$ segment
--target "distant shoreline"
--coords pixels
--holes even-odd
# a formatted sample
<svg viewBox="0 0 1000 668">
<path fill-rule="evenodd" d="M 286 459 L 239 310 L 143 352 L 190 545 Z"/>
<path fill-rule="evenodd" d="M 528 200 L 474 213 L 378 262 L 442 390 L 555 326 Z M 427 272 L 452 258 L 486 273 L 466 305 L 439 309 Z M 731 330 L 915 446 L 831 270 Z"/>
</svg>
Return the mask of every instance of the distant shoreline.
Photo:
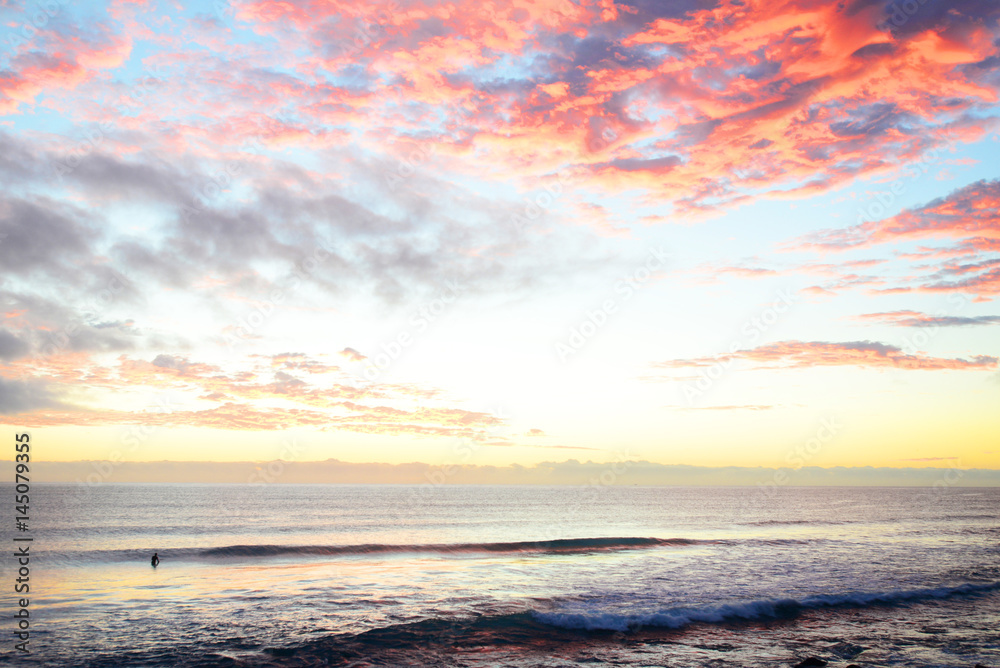
<svg viewBox="0 0 1000 668">
<path fill-rule="evenodd" d="M 88 486 L 111 483 L 312 484 L 463 485 L 640 486 L 707 486 L 755 488 L 766 494 L 783 487 L 926 487 L 934 489 L 988 487 L 1000 487 L 1000 469 L 924 467 L 824 467 L 809 466 L 798 468 L 734 467 L 708 467 L 658 464 L 644 461 L 592 462 L 567 461 L 542 463 L 531 467 L 458 464 L 434 465 L 416 462 L 398 464 L 346 462 L 331 459 L 323 461 L 216 462 L 171 461 L 141 462 L 81 461 L 32 463 L 35 480 L 40 483 L 77 483 Z M 0 462 L 0 474 L 7 480 L 11 462 Z"/>
</svg>

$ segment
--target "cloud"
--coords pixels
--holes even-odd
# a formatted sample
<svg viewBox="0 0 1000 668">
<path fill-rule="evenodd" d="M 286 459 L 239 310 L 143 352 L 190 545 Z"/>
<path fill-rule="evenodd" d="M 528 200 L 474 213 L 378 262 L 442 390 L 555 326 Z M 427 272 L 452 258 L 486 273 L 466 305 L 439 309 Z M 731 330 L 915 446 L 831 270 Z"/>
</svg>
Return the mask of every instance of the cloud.
<svg viewBox="0 0 1000 668">
<path fill-rule="evenodd" d="M 802 486 L 893 486 L 926 487 L 931 495 L 935 484 L 954 473 L 954 468 L 831 467 L 827 468 L 805 466 L 794 470 L 754 467 L 704 467 L 668 465 L 631 459 L 604 462 L 569 460 L 558 462 L 545 462 L 532 466 L 455 465 L 447 467 L 447 474 L 438 466 L 417 462 L 399 464 L 357 463 L 329 459 L 322 461 L 282 461 L 277 480 L 283 483 L 419 484 L 442 477 L 444 484 L 509 484 L 586 486 L 593 479 L 610 478 L 611 485 L 689 486 L 693 484 L 713 486 L 745 486 L 752 490 L 782 474 Z M 113 468 L 112 482 L 245 482 L 260 478 L 256 475 L 268 462 L 175 461 L 171 462 L 119 462 Z M 93 466 L 102 462 L 79 461 L 75 462 L 46 462 L 39 472 L 40 480 L 47 482 L 72 482 L 93 472 Z M 958 487 L 1000 487 L 1000 470 L 963 468 Z M 1 460 L 0 473 L 10 474 L 13 462 L 9 460 Z"/>
<path fill-rule="evenodd" d="M 19 380 L 0 377 L 0 415 L 18 415 L 29 414 L 35 411 L 61 408 L 66 406 L 59 391 L 43 381 L 32 379 Z"/>
<path fill-rule="evenodd" d="M 9 366 L 7 371 L 21 376 L 12 382 L 26 383 L 33 373 L 73 386 L 78 391 L 171 393 L 172 409 L 155 413 L 140 410 L 90 409 L 54 402 L 35 401 L 34 409 L 19 414 L 16 423 L 27 427 L 135 424 L 185 426 L 232 430 L 280 430 L 303 425 L 322 431 L 347 431 L 356 433 L 486 439 L 489 431 L 505 424 L 503 419 L 490 413 L 473 411 L 443 402 L 441 389 L 404 384 L 361 384 L 334 365 L 326 365 L 301 353 L 283 353 L 271 356 L 251 355 L 234 368 L 226 368 L 163 352 L 150 361 L 120 355 L 115 366 L 100 366 L 84 354 L 62 355 Z M 49 396 L 39 391 L 34 395 L 41 399 Z M 218 404 L 204 409 L 203 402 Z M 307 373 L 308 380 L 293 373 Z"/>
<path fill-rule="evenodd" d="M 975 369 L 995 368 L 999 358 L 981 355 L 969 359 L 945 358 L 906 354 L 896 346 L 870 341 L 861 341 L 838 343 L 820 342 L 784 341 L 755 348 L 717 356 L 687 359 L 677 359 L 654 363 L 654 367 L 664 369 L 707 367 L 735 360 L 747 361 L 758 369 L 783 369 L 834 366 L 880 367 L 912 370 Z"/>
<path fill-rule="evenodd" d="M 905 458 L 898 460 L 901 461 L 925 462 L 934 461 L 954 461 L 960 459 L 957 457 L 922 457 L 920 458 Z"/>
<path fill-rule="evenodd" d="M 146 426 L 181 426 L 236 431 L 275 431 L 298 427 L 310 427 L 319 431 L 345 431 L 369 434 L 479 439 L 484 437 L 484 429 L 501 423 L 492 415 L 457 409 L 433 409 L 408 411 L 384 407 L 355 407 L 348 416 L 337 417 L 328 410 L 299 407 L 260 406 L 245 402 L 227 401 L 218 406 L 200 410 L 175 409 L 157 412 L 65 407 L 44 393 L 35 392 L 29 400 L 15 399 L 5 402 L 8 407 L 7 413 L 18 413 L 16 420 L 5 420 L 29 428 L 64 426 L 98 426 L 140 424 Z M 280 390 L 273 390 L 272 395 L 281 395 Z"/>
<path fill-rule="evenodd" d="M 0 308 L 6 309 L 5 323 L 17 331 L 16 337 L 30 349 L 20 353 L 47 356 L 70 352 L 116 352 L 133 350 L 146 335 L 132 320 L 108 319 L 121 310 L 135 304 L 133 286 L 113 274 L 101 289 L 94 290 L 71 282 L 60 288 L 68 303 L 21 291 L 14 292 L 0 289 Z M 9 274 L 7 283 L 16 283 L 16 275 Z M 43 282 L 33 282 L 23 287 L 40 287 Z M 94 271 L 95 278 L 104 272 Z M 157 335 L 152 335 L 152 340 L 158 339 Z"/>
<path fill-rule="evenodd" d="M 732 275 L 740 278 L 753 279 L 776 276 L 779 272 L 773 269 L 761 267 L 733 266 L 720 266 L 706 265 L 705 272 L 714 277 L 721 275 Z"/>
<path fill-rule="evenodd" d="M 774 405 L 719 405 L 717 406 L 700 406 L 696 407 L 680 406 L 669 406 L 669 408 L 677 410 L 706 410 L 721 411 L 744 410 L 751 410 L 755 411 L 768 410 L 778 407 Z"/>
<path fill-rule="evenodd" d="M 912 310 L 897 310 L 899 311 L 872 313 L 853 316 L 858 320 L 904 327 L 962 327 L 1000 324 L 1000 316 L 985 315 L 981 316 L 935 316 Z"/>
<path fill-rule="evenodd" d="M 596 202 L 606 190 L 642 190 L 682 213 L 698 215 L 763 197 L 820 192 L 915 157 L 933 147 L 978 136 L 993 123 L 985 112 L 996 97 L 997 9 L 990 3 L 967 0 L 945 9 L 940 2 L 925 3 L 902 27 L 882 24 L 888 16 L 882 3 L 799 0 L 779 4 L 755 0 L 726 5 L 726 21 L 718 20 L 718 2 L 608 4 L 604 2 L 493 3 L 488 17 L 476 7 L 414 1 L 391 12 L 376 4 L 338 2 L 301 6 L 276 0 L 257 0 L 234 7 L 234 19 L 261 38 L 249 42 L 218 39 L 218 20 L 176 16 L 177 32 L 199 36 L 180 49 L 180 34 L 156 34 L 172 56 L 143 55 L 168 71 L 153 91 L 116 120 L 129 131 L 158 124 L 164 155 L 242 144 L 257 136 L 263 145 L 331 149 L 353 139 L 359 126 L 378 153 L 394 156 L 416 140 L 437 146 L 446 160 L 460 157 L 464 170 L 490 167 L 527 185 L 561 171 Z M 26 102 L 43 89 L 61 93 L 58 103 L 96 123 L 118 113 L 95 100 L 121 98 L 125 85 L 93 76 L 94 70 L 114 66 L 128 53 L 132 31 L 149 29 L 118 14 L 87 40 L 66 25 L 52 32 L 67 57 L 58 63 L 27 55 L 16 57 L 0 88 Z M 122 143 L 142 145 L 133 135 Z"/>
<path fill-rule="evenodd" d="M 30 200 L 7 196 L 0 196 L 0 234 L 4 234 L 0 249 L 0 266 L 3 272 L 21 275 L 32 275 L 47 274 L 66 281 L 77 280 L 77 273 L 73 266 L 75 262 L 90 260 L 91 245 L 99 236 L 93 225 L 94 217 L 78 207 L 46 198 L 34 198 Z"/>
<path fill-rule="evenodd" d="M 179 358 L 168 355 L 160 354 L 152 361 L 152 365 L 158 367 L 163 368 L 174 369 L 182 372 L 186 366 L 189 366 L 186 359 Z"/>
<path fill-rule="evenodd" d="M 409 175 L 401 187 L 385 180 L 400 167 L 391 157 L 358 153 L 340 147 L 324 151 L 323 161 L 343 166 L 345 187 L 283 160 L 259 161 L 240 148 L 223 147 L 194 163 L 160 145 L 160 138 L 135 131 L 134 140 L 145 148 L 123 151 L 127 158 L 110 153 L 112 138 L 84 156 L 60 178 L 62 200 L 9 196 L 0 200 L 1 268 L 33 273 L 38 287 L 54 282 L 82 286 L 96 292 L 109 262 L 144 288 L 147 298 L 160 287 L 200 296 L 214 310 L 236 316 L 234 301 L 278 296 L 283 301 L 302 299 L 310 286 L 334 297 L 361 290 L 389 303 L 432 296 L 448 280 L 459 279 L 471 294 L 504 286 L 537 286 L 583 267 L 627 263 L 596 253 L 577 230 L 554 228 L 557 215 L 532 220 L 534 234 L 529 236 L 510 221 L 513 214 L 523 214 L 524 202 L 490 200 L 426 171 Z M 26 162 L 27 168 L 0 162 L 0 169 L 29 184 L 51 182 L 44 165 L 65 162 L 57 147 L 0 133 L 0 144 Z M 137 207 L 155 223 L 156 234 L 129 234 L 108 224 L 107 217 L 123 205 Z M 246 188 L 247 198 L 230 197 L 235 187 Z M 63 203 L 77 200 L 89 204 L 85 207 Z M 554 253 L 555 248 L 576 249 L 570 253 Z M 215 279 L 204 287 L 205 274 Z"/>
<path fill-rule="evenodd" d="M 867 249 L 886 244 L 905 246 L 894 253 L 899 260 L 912 262 L 907 274 L 890 278 L 868 277 L 866 281 L 846 270 L 859 265 L 855 262 L 839 265 L 823 265 L 839 276 L 838 282 L 823 287 L 835 291 L 846 288 L 866 287 L 875 294 L 936 293 L 965 293 L 977 295 L 977 300 L 986 300 L 1000 293 L 1000 257 L 995 256 L 1000 249 L 1000 218 L 997 213 L 1000 202 L 1000 180 L 981 180 L 955 190 L 941 198 L 881 220 L 869 220 L 849 227 L 823 230 L 807 235 L 787 245 L 792 250 L 836 251 Z M 964 319 L 950 319 L 938 323 L 947 326 L 978 324 Z M 925 243 L 914 252 L 906 246 L 918 241 Z"/>
<path fill-rule="evenodd" d="M 272 368 L 279 368 L 298 371 L 307 373 L 311 375 L 316 374 L 327 374 L 340 372 L 341 368 L 336 365 L 327 364 L 304 353 L 280 353 L 280 354 L 269 356 L 260 356 L 269 360 Z M 249 357 L 256 357 L 254 354 Z"/>
<path fill-rule="evenodd" d="M 86 410 L 36 410 L 29 414 L 20 414 L 18 423 L 30 428 L 61 426 L 96 426 L 138 424 L 151 427 L 158 426 L 175 426 L 196 427 L 225 430 L 274 430 L 305 426 L 320 427 L 325 423 L 326 415 L 319 411 L 291 408 L 260 408 L 249 405 L 229 402 L 217 407 L 203 410 L 178 410 L 155 412 L 137 411 L 133 412 L 110 409 Z"/>
<path fill-rule="evenodd" d="M 13 48 L 6 70 L 0 70 L 0 115 L 19 114 L 22 105 L 32 106 L 36 98 L 47 92 L 55 93 L 62 89 L 72 89 L 88 81 L 102 69 L 114 69 L 125 63 L 131 50 L 131 40 L 126 36 L 115 35 L 102 26 L 91 26 L 87 32 L 77 31 L 56 14 L 55 21 L 46 16 L 46 28 L 32 32 L 30 43 L 22 37 L 24 30 L 11 30 L 7 44 Z"/>
<path fill-rule="evenodd" d="M 10 130 L 0 131 L 0 302 L 7 313 L 0 334 L 0 355 L 11 380 L 25 383 L 32 373 L 118 398 L 147 389 L 175 392 L 186 399 L 178 414 L 195 424 L 240 429 L 316 424 L 328 429 L 484 438 L 495 419 L 449 400 L 441 388 L 402 384 L 360 385 L 336 365 L 366 360 L 352 347 L 336 358 L 308 351 L 240 358 L 240 342 L 259 350 L 292 350 L 282 335 L 306 320 L 319 338 L 357 300 L 381 315 L 430 299 L 453 277 L 467 284 L 471 317 L 487 296 L 511 301 L 630 269 L 632 261 L 599 235 L 631 233 L 630 224 L 671 225 L 680 218 L 710 216 L 760 200 L 802 198 L 880 176 L 937 148 L 978 141 L 997 127 L 1000 51 L 997 3 L 929 0 L 901 25 L 887 26 L 884 2 L 643 0 L 628 3 L 500 0 L 489 7 L 410 0 L 391 10 L 369 3 L 247 0 L 222 17 L 178 12 L 163 4 L 157 22 L 120 7 L 54 19 L 35 39 L 0 56 L 0 106 Z M 810 279 L 810 293 L 829 297 L 851 289 L 930 292 L 967 291 L 986 299 L 998 291 L 997 182 L 989 179 L 886 220 L 817 235 L 813 249 L 868 249 L 884 243 L 926 243 L 933 264 L 899 278 L 869 275 L 860 260 Z M 912 355 L 872 342 L 822 343 L 787 342 L 736 354 L 746 364 L 784 367 L 835 364 L 908 368 L 978 368 L 994 358 L 950 359 Z M 32 419 L 49 424 L 110 424 L 147 418 L 127 410 L 92 411 L 41 406 Z M 718 270 L 741 278 L 782 276 L 766 259 Z M 230 362 L 219 362 L 217 344 L 235 341 Z M 144 66 L 159 72 L 149 86 L 139 85 Z M 43 356 L 35 369 L 24 356 Z"/>
<path fill-rule="evenodd" d="M 818 232 L 802 238 L 802 247 L 836 250 L 926 238 L 964 239 L 974 248 L 981 245 L 984 250 L 994 250 L 990 242 L 1000 239 L 1000 217 L 997 212 L 1000 207 L 1000 180 L 980 180 L 921 206 L 881 220 L 865 222 L 851 227 Z"/>
<path fill-rule="evenodd" d="M 339 354 L 351 361 L 355 362 L 359 362 L 368 359 L 366 356 L 360 353 L 356 350 L 352 348 L 348 347 L 343 349 Z"/>
<path fill-rule="evenodd" d="M 13 334 L 3 329 L 0 329 L 0 359 L 15 359 L 26 355 L 30 349 L 29 345 Z"/>
<path fill-rule="evenodd" d="M 830 289 L 829 287 L 825 288 L 821 286 L 814 285 L 802 289 L 801 292 L 818 297 L 831 297 L 836 295 L 836 292 Z"/>
</svg>

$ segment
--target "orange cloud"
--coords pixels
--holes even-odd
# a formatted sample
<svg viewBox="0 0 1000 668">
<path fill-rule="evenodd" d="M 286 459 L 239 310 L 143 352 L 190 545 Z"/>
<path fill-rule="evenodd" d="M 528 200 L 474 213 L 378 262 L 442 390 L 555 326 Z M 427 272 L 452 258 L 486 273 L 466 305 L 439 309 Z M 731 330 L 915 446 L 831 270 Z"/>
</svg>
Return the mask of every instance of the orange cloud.
<svg viewBox="0 0 1000 668">
<path fill-rule="evenodd" d="M 973 249 L 995 250 L 1000 236 L 1000 180 L 989 181 L 983 180 L 964 187 L 925 205 L 879 221 L 871 221 L 847 228 L 823 231 L 803 238 L 802 247 L 836 250 L 893 242 L 936 237 L 945 238 L 963 238 Z"/>
<path fill-rule="evenodd" d="M 606 193 L 637 192 L 644 203 L 671 203 L 676 213 L 700 217 L 762 197 L 799 197 L 821 192 L 920 156 L 932 147 L 979 138 L 994 122 L 978 112 L 996 103 L 997 93 L 987 65 L 998 55 L 996 9 L 964 0 L 943 15 L 926 7 L 901 30 L 884 31 L 882 6 L 805 0 L 777 3 L 755 0 L 708 9 L 698 2 L 629 6 L 600 2 L 501 0 L 487 6 L 416 1 L 395 4 L 258 0 L 234 5 L 235 19 L 279 43 L 278 50 L 242 43 L 237 59 L 209 40 L 204 52 L 176 54 L 170 60 L 185 76 L 169 77 L 159 95 L 126 124 L 175 123 L 181 113 L 211 120 L 172 135 L 172 150 L 239 145 L 256 136 L 270 146 L 335 146 L 347 140 L 389 156 L 415 137 L 433 143 L 444 166 L 463 171 L 480 166 L 496 177 L 532 185 L 559 172 L 582 198 L 596 200 Z M 13 92 L 42 80 L 22 73 L 6 85 Z M 267 120 L 262 107 L 289 118 Z"/>
<path fill-rule="evenodd" d="M 953 243 L 943 247 L 922 247 L 915 253 L 898 253 L 899 259 L 922 260 L 938 260 L 937 264 L 915 266 L 913 275 L 902 279 L 906 283 L 885 287 L 873 287 L 873 292 L 890 294 L 912 292 L 964 292 L 978 295 L 981 300 L 1000 293 L 1000 259 L 992 255 L 1000 250 L 1000 180 L 982 180 L 956 190 L 923 206 L 907 210 L 883 220 L 867 221 L 850 227 L 824 230 L 799 239 L 791 244 L 792 248 L 800 250 L 839 251 L 891 243 L 899 244 L 926 239 Z M 871 279 L 857 285 L 880 286 L 885 280 Z M 841 276 L 840 286 L 845 284 L 851 276 Z M 839 267 L 858 266 L 856 262 Z"/>
<path fill-rule="evenodd" d="M 0 420 L 31 426 L 136 424 L 159 425 L 180 425 L 220 429 L 255 430 L 284 429 L 294 426 L 310 426 L 323 430 L 344 430 L 364 433 L 429 435 L 483 439 L 487 429 L 503 425 L 503 420 L 495 415 L 439 404 L 440 389 L 406 384 L 359 384 L 334 366 L 329 366 L 298 352 L 270 356 L 250 355 L 251 366 L 235 371 L 162 353 L 149 362 L 121 356 L 113 368 L 94 364 L 85 353 L 12 363 L 0 368 L 5 378 L 23 381 L 34 377 L 52 384 L 45 396 L 63 397 L 49 390 L 72 386 L 75 394 L 83 396 L 94 391 L 111 392 L 121 397 L 166 393 L 181 397 L 170 410 L 149 411 L 97 410 L 46 401 L 44 409 L 23 411 Z M 204 410 L 187 406 L 198 401 L 220 404 Z M 307 373 L 311 378 L 310 383 L 289 372 Z"/>
</svg>

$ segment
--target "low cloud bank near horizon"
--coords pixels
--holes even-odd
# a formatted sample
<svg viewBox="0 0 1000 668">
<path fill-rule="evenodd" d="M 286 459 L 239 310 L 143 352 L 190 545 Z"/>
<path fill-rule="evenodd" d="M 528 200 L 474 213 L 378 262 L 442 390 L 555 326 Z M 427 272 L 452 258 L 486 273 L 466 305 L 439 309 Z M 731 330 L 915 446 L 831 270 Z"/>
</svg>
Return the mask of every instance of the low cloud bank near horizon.
<svg viewBox="0 0 1000 668">
<path fill-rule="evenodd" d="M 398 464 L 345 462 L 329 458 L 323 461 L 219 462 L 111 462 L 107 461 L 35 462 L 33 466 L 34 481 L 52 483 L 79 482 L 95 487 L 103 483 L 173 482 L 178 483 L 237 483 L 432 484 L 618 485 L 669 486 L 900 486 L 958 487 L 1000 486 L 1000 469 L 964 469 L 959 466 L 908 468 L 880 467 L 803 467 L 798 469 L 753 467 L 708 467 L 658 464 L 644 461 L 625 461 L 605 463 L 571 460 L 557 463 L 547 462 L 533 466 L 433 465 L 418 462 Z M 3 461 L 0 470 L 9 480 L 14 465 Z"/>
</svg>

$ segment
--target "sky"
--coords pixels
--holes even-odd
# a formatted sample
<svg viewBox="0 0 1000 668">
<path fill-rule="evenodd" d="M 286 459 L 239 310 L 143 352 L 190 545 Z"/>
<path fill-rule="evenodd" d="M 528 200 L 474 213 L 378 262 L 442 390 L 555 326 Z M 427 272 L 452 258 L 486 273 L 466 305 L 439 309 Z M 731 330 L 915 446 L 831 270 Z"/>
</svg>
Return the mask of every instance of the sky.
<svg viewBox="0 0 1000 668">
<path fill-rule="evenodd" d="M 8 434 L 30 431 L 37 460 L 127 462 L 310 462 L 532 467 L 554 463 L 643 461 L 653 466 L 1000 469 L 1000 217 L 1000 102 L 1000 5 L 984 0 L 826 1 L 700 0 L 427 2 L 245 1 L 192 3 L 116 0 L 105 3 L 0 0 L 0 418 Z"/>
</svg>

